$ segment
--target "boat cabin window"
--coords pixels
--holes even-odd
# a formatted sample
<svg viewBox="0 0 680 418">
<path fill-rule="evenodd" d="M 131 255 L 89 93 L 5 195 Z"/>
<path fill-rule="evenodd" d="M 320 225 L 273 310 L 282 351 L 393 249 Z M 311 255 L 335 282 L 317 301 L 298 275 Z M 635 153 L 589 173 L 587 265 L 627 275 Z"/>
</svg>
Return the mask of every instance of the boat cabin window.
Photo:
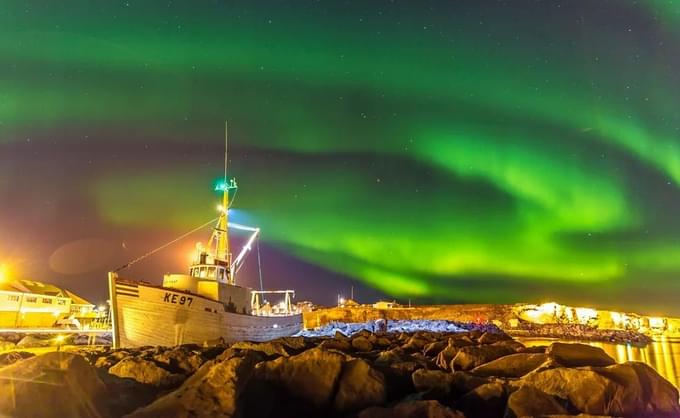
<svg viewBox="0 0 680 418">
<path fill-rule="evenodd" d="M 226 277 L 225 269 L 220 266 L 195 266 L 190 268 L 189 275 L 193 277 L 200 278 L 206 278 L 221 281 Z"/>
</svg>

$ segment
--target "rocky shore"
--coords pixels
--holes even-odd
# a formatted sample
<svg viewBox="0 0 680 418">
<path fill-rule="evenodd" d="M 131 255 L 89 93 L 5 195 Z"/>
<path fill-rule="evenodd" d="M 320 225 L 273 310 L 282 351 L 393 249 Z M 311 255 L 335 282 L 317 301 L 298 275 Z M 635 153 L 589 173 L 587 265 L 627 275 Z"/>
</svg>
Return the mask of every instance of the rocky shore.
<svg viewBox="0 0 680 418">
<path fill-rule="evenodd" d="M 49 347 L 57 345 L 112 345 L 112 338 L 110 333 L 104 333 L 93 335 L 88 335 L 87 333 L 62 335 L 55 333 L 0 333 L 0 353 L 6 351 L 34 348 Z"/>
<path fill-rule="evenodd" d="M 402 417 L 456 418 L 573 416 L 680 417 L 677 389 L 647 365 L 634 362 L 618 364 L 600 349 L 586 345 L 555 343 L 547 347 L 526 347 L 500 331 L 469 326 L 470 330 L 374 333 L 364 328 L 348 336 L 340 332 L 328 337 L 289 337 L 263 343 L 240 342 L 230 345 L 206 347 L 192 345 L 113 350 L 108 347 L 74 349 L 35 356 L 17 351 L 0 354 L 0 416 L 25 417 L 120 417 L 135 418 L 158 417 L 354 417 L 363 418 Z"/>
<path fill-rule="evenodd" d="M 513 337 L 538 338 L 556 338 L 564 340 L 570 340 L 593 341 L 628 344 L 632 344 L 638 346 L 645 346 L 654 340 L 650 337 L 635 331 L 601 329 L 585 325 L 577 324 L 538 324 L 524 323 L 518 328 L 506 331 Z"/>
</svg>

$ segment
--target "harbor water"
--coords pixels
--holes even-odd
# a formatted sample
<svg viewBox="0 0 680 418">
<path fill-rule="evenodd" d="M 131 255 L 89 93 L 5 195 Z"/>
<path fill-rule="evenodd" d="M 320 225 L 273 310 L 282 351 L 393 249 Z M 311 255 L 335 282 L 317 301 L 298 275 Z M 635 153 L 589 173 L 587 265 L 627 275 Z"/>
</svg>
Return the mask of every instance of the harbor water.
<svg viewBox="0 0 680 418">
<path fill-rule="evenodd" d="M 582 343 L 601 348 L 618 362 L 635 361 L 643 362 L 649 365 L 678 388 L 680 388 L 680 339 L 674 338 L 660 337 L 646 346 L 640 347 L 634 345 L 603 342 L 584 341 L 574 340 L 564 340 L 540 338 L 515 338 L 527 346 L 549 345 L 554 342 L 559 341 L 569 343 Z"/>
</svg>

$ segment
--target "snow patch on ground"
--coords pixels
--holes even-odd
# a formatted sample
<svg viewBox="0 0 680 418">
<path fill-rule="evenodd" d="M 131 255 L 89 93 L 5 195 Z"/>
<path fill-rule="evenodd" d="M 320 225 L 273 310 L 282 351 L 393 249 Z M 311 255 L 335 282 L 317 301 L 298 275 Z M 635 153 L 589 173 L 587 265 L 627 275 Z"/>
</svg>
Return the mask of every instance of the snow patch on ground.
<svg viewBox="0 0 680 418">
<path fill-rule="evenodd" d="M 419 331 L 442 332 L 454 333 L 468 331 L 468 329 L 464 328 L 453 322 L 442 320 L 389 320 L 387 323 L 387 332 L 404 332 L 411 333 Z M 362 323 L 354 323 L 332 322 L 322 327 L 311 330 L 304 330 L 297 334 L 299 336 L 311 337 L 334 336 L 336 332 L 340 332 L 345 335 L 349 336 L 362 330 L 367 330 L 372 332 L 376 332 L 380 330 L 379 320 Z"/>
</svg>

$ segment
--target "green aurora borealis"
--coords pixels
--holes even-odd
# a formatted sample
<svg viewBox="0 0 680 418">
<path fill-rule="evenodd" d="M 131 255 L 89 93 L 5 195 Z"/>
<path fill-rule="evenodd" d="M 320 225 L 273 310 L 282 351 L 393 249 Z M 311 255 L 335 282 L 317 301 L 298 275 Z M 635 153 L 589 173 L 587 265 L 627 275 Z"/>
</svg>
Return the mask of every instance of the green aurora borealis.
<svg viewBox="0 0 680 418">
<path fill-rule="evenodd" d="M 65 212 L 92 213 L 97 233 L 69 228 L 44 249 L 45 257 L 67 241 L 122 232 L 135 237 L 169 228 L 175 236 L 214 216 L 210 185 L 220 175 L 223 120 L 229 118 L 232 171 L 241 186 L 235 205 L 237 218 L 264 227 L 263 242 L 302 261 L 359 281 L 391 296 L 428 301 L 504 302 L 556 300 L 679 314 L 680 276 L 680 4 L 673 1 L 582 1 L 566 2 L 500 1 L 410 2 L 102 2 L 0 2 L 0 228 L 38 239 L 39 231 L 24 228 L 42 215 L 22 209 L 33 204 L 43 185 L 53 191 L 54 215 Z M 50 175 L 24 177 L 16 161 L 29 161 L 31 166 L 49 168 Z M 75 201 L 60 200 L 58 189 L 66 183 Z M 62 168 L 95 158 L 94 169 Z M 10 250 L 25 253 L 27 238 Z M 49 274 L 38 265 L 28 269 L 32 274 Z M 0 250 L 9 246 L 0 236 Z"/>
</svg>

